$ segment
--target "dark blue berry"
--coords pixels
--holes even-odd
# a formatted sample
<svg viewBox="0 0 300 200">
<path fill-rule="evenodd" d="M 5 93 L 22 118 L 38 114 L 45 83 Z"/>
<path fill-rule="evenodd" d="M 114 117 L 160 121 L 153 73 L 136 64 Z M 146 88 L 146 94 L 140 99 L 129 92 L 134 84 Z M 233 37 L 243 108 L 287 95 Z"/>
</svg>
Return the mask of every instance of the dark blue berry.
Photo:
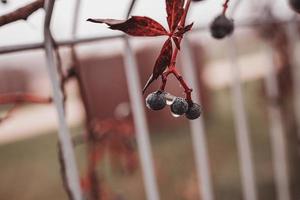
<svg viewBox="0 0 300 200">
<path fill-rule="evenodd" d="M 187 112 L 189 106 L 187 102 L 184 98 L 178 97 L 176 97 L 173 102 L 171 106 L 171 109 L 172 113 L 176 114 L 177 115 L 182 115 Z"/>
<path fill-rule="evenodd" d="M 193 103 L 190 105 L 189 106 L 188 111 L 185 113 L 187 114 L 185 114 L 188 119 L 192 120 L 196 119 L 200 117 L 202 111 L 201 110 L 201 106 L 199 104 Z"/>
<path fill-rule="evenodd" d="M 210 30 L 213 37 L 217 39 L 221 39 L 229 35 L 233 32 L 234 28 L 234 25 L 233 20 L 229 19 L 223 14 L 222 14 L 218 16 L 217 16 L 212 23 L 210 27 Z"/>
<path fill-rule="evenodd" d="M 166 100 L 165 93 L 161 91 L 157 91 L 155 92 L 154 92 L 148 95 L 146 99 L 146 103 L 147 107 L 153 110 L 159 110 L 163 109 L 166 105 Z"/>
<path fill-rule="evenodd" d="M 300 0 L 289 0 L 289 3 L 292 9 L 299 13 L 300 13 Z"/>
</svg>

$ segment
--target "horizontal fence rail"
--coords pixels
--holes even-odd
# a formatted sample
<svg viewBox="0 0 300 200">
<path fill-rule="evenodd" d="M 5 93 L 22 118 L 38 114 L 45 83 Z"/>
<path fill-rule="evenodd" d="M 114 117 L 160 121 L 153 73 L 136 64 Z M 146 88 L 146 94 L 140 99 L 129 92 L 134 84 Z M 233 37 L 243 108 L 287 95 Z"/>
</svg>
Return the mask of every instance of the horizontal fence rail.
<svg viewBox="0 0 300 200">
<path fill-rule="evenodd" d="M 57 40 L 56 42 L 57 46 L 62 47 L 80 44 L 90 43 L 95 42 L 109 40 L 123 38 L 125 37 L 125 34 L 115 34 L 117 35 L 101 36 L 94 36 L 83 38 L 76 38 L 64 40 Z M 17 52 L 21 51 L 34 50 L 44 48 L 44 43 L 42 42 L 35 42 L 37 43 L 24 44 L 16 45 L 0 46 L 0 54 L 5 54 Z M 241 28 L 252 28 L 259 25 L 262 25 L 270 23 L 274 23 L 287 24 L 291 22 L 299 22 L 299 20 L 297 19 L 290 19 L 292 20 L 273 21 L 257 22 L 253 22 L 251 21 L 238 24 L 235 25 L 236 29 Z M 209 29 L 209 25 L 204 25 L 206 26 L 196 27 L 190 31 L 192 32 L 190 33 L 195 33 L 199 32 L 208 31 Z"/>
</svg>

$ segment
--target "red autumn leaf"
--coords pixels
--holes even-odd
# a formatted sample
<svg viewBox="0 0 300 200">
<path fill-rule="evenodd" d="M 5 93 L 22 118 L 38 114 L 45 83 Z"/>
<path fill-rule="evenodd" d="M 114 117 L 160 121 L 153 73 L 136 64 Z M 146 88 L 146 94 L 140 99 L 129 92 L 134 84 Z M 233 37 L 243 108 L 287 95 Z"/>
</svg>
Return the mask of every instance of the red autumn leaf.
<svg viewBox="0 0 300 200">
<path fill-rule="evenodd" d="M 177 48 L 180 50 L 180 40 L 186 32 L 190 31 L 192 29 L 193 25 L 193 23 L 192 23 L 188 25 L 183 28 L 178 28 L 178 31 L 174 33 L 173 37 L 172 38 Z"/>
<path fill-rule="evenodd" d="M 173 51 L 172 46 L 171 39 L 168 39 L 164 44 L 161 51 L 159 56 L 156 61 L 153 71 L 153 74 L 154 78 L 158 78 L 158 76 L 162 74 L 165 71 L 166 67 L 170 65 L 170 63 Z"/>
<path fill-rule="evenodd" d="M 175 35 L 180 36 L 181 36 L 192 29 L 193 25 L 193 23 L 192 23 L 188 25 L 183 28 L 177 30 L 179 31 L 175 33 Z"/>
<path fill-rule="evenodd" d="M 155 36 L 168 35 L 168 33 L 164 27 L 161 24 L 154 20 L 148 17 L 134 16 L 133 16 L 127 20 L 104 19 L 88 19 L 87 21 L 93 22 L 96 23 L 104 23 L 108 25 L 110 29 L 123 31 L 124 32 L 129 35 L 136 36 Z"/>
<path fill-rule="evenodd" d="M 166 68 L 170 65 L 173 51 L 171 39 L 169 38 L 164 44 L 158 57 L 155 63 L 155 64 L 152 75 L 150 77 L 145 86 L 143 90 L 143 94 L 150 85 L 154 80 L 155 80 L 164 72 Z"/>
<path fill-rule="evenodd" d="M 166 0 L 166 1 L 167 19 L 170 30 L 172 32 L 177 28 L 179 21 L 180 21 L 184 11 L 183 5 L 184 7 L 184 0 Z"/>
</svg>

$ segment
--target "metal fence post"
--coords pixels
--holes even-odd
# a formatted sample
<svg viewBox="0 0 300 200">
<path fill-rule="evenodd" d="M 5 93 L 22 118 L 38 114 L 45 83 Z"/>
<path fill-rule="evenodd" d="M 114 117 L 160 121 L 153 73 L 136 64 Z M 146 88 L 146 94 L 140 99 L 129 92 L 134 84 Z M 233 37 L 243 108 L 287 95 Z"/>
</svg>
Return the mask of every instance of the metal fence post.
<svg viewBox="0 0 300 200">
<path fill-rule="evenodd" d="M 299 48 L 297 46 L 297 41 L 299 41 L 299 39 L 297 27 L 297 23 L 293 21 L 287 24 L 287 31 L 290 48 L 291 57 L 292 71 L 292 77 L 294 88 L 293 86 L 294 104 L 295 114 L 297 126 L 297 131 L 299 141 L 300 139 L 300 72 L 298 56 L 298 52 Z M 299 150 L 299 155 L 300 153 L 300 148 Z"/>
<path fill-rule="evenodd" d="M 284 130 L 280 108 L 277 101 L 279 95 L 279 91 L 277 79 L 275 71 L 275 65 L 273 55 L 273 50 L 269 44 L 265 46 L 268 56 L 268 60 L 271 60 L 268 66 L 268 72 L 265 81 L 266 89 L 269 102 L 268 103 L 268 107 L 270 123 L 270 133 L 272 152 L 273 159 L 274 165 L 275 181 L 276 189 L 278 196 L 279 200 L 291 200 L 289 189 L 289 185 L 288 168 L 286 153 L 286 143 L 284 134 Z"/>
<path fill-rule="evenodd" d="M 232 83 L 231 90 L 233 98 L 232 104 L 234 112 L 235 125 L 239 157 L 241 167 L 242 185 L 243 189 L 243 193 L 245 200 L 257 200 L 257 194 L 255 181 L 255 177 L 253 163 L 251 145 L 249 136 L 249 132 L 247 122 L 247 117 L 244 104 L 244 100 L 242 92 L 242 87 L 239 70 L 238 61 L 237 49 L 236 42 L 233 36 L 230 36 L 227 40 L 228 44 L 229 58 L 231 63 L 232 77 Z"/>
<path fill-rule="evenodd" d="M 191 121 L 190 123 L 192 134 L 192 138 L 195 157 L 196 166 L 198 182 L 198 188 L 200 193 L 203 200 L 212 200 L 214 199 L 211 176 L 209 161 L 209 156 L 208 156 L 206 140 L 205 129 L 203 118 L 202 116 L 196 120 Z M 193 98 L 196 102 L 200 102 L 200 91 L 198 85 L 197 78 L 197 74 L 195 70 L 195 66 L 194 59 L 192 55 L 191 47 L 187 38 L 183 42 L 183 49 L 182 58 L 184 62 L 184 65 L 182 69 L 184 76 L 188 77 L 188 81 L 193 89 Z"/>
<path fill-rule="evenodd" d="M 134 120 L 135 124 L 135 130 L 137 139 L 139 155 L 140 160 L 141 164 L 144 182 L 145 189 L 148 200 L 159 200 L 159 196 L 157 184 L 152 156 L 150 141 L 149 136 L 149 132 L 146 120 L 144 109 L 144 104 L 142 98 L 142 90 L 140 84 L 139 76 L 137 70 L 137 65 L 134 53 L 129 41 L 129 40 L 126 36 L 124 40 L 125 41 L 124 58 L 125 65 L 125 69 L 129 91 L 131 106 L 133 113 Z"/>
<path fill-rule="evenodd" d="M 46 12 L 44 26 L 44 41 L 48 72 L 51 80 L 52 85 L 53 97 L 57 112 L 59 123 L 59 130 L 58 134 L 61 145 L 62 151 L 62 156 L 65 162 L 66 168 L 66 173 L 67 183 L 70 190 L 74 199 L 75 200 L 82 200 L 82 194 L 80 186 L 79 179 L 76 162 L 75 155 L 70 135 L 66 121 L 64 112 L 63 99 L 62 94 L 60 90 L 60 86 L 57 69 L 57 65 L 55 57 L 53 53 L 54 49 L 53 44 L 50 28 L 50 24 L 55 0 L 46 0 L 45 3 L 45 8 Z"/>
</svg>

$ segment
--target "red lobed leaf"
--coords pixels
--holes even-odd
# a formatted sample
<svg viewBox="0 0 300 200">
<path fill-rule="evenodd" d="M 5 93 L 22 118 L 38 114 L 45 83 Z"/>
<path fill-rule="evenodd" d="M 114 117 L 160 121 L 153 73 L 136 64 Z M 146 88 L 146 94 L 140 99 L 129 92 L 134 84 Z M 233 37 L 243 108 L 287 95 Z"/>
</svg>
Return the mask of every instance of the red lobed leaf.
<svg viewBox="0 0 300 200">
<path fill-rule="evenodd" d="M 179 29 L 177 34 L 181 34 L 182 35 L 191 30 L 193 26 L 194 23 L 192 23 L 188 25 L 181 29 Z"/>
<path fill-rule="evenodd" d="M 180 49 L 180 42 L 184 34 L 192 29 L 193 25 L 193 23 L 192 23 L 188 25 L 183 28 L 178 28 L 178 31 L 173 34 L 172 38 L 175 44 L 179 51 Z"/>
<path fill-rule="evenodd" d="M 171 39 L 169 38 L 164 44 L 161 51 L 159 56 L 156 61 L 153 71 L 153 75 L 156 80 L 165 70 L 170 64 L 173 51 Z"/>
<path fill-rule="evenodd" d="M 184 7 L 183 9 L 184 4 L 184 0 L 166 0 L 166 1 L 167 19 L 170 30 L 172 32 L 177 28 L 178 24 L 179 23 L 184 12 Z"/>
<path fill-rule="evenodd" d="M 150 84 L 160 76 L 164 72 L 166 68 L 170 65 L 173 52 L 173 51 L 171 39 L 170 37 L 164 44 L 158 57 L 155 63 L 155 64 L 152 75 L 151 75 L 149 79 L 145 85 L 143 92 L 144 93 L 146 89 L 150 86 Z"/>
<path fill-rule="evenodd" d="M 86 20 L 95 23 L 104 23 L 108 25 L 110 29 L 123 31 L 124 32 L 129 35 L 136 36 L 155 36 L 168 35 L 168 33 L 164 27 L 161 24 L 154 20 L 148 17 L 134 16 L 133 16 L 127 20 L 104 19 L 90 19 Z"/>
</svg>

